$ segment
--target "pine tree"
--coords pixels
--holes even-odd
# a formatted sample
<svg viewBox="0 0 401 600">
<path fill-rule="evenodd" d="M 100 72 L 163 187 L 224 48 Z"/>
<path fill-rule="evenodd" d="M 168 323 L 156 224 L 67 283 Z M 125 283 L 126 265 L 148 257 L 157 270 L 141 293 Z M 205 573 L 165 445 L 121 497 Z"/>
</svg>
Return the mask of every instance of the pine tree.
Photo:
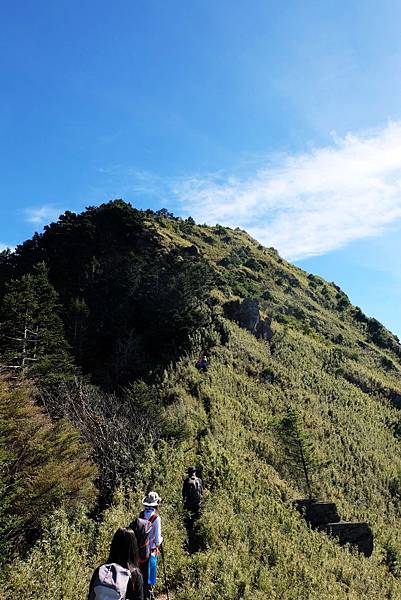
<svg viewBox="0 0 401 600">
<path fill-rule="evenodd" d="M 93 481 L 97 474 L 96 469 L 89 457 L 89 447 L 85 446 L 81 437 L 68 421 L 60 419 L 54 425 L 45 413 L 32 401 L 32 392 L 29 383 L 25 381 L 23 385 L 11 385 L 9 381 L 0 376 L 0 564 L 16 551 L 35 539 L 41 528 L 42 523 L 52 512 L 54 508 L 64 504 L 68 507 L 93 500 L 95 491 Z"/>
<path fill-rule="evenodd" d="M 1 355 L 0 364 L 4 370 L 11 370 L 24 377 L 28 376 L 38 378 L 43 382 L 49 382 L 70 377 L 74 374 L 74 366 L 64 334 L 63 324 L 59 313 L 60 307 L 57 293 L 49 282 L 47 269 L 45 263 L 39 263 L 33 269 L 31 273 L 24 275 L 19 279 L 13 280 L 7 285 L 0 312 L 0 351 Z"/>
<path fill-rule="evenodd" d="M 308 437 L 303 427 L 302 421 L 300 416 L 295 409 L 290 407 L 281 421 L 278 429 L 281 441 L 286 453 L 287 463 L 287 468 L 293 475 L 297 481 L 306 491 L 310 502 L 314 499 L 315 492 L 313 479 L 313 475 L 326 465 L 317 457 L 315 446 Z"/>
</svg>

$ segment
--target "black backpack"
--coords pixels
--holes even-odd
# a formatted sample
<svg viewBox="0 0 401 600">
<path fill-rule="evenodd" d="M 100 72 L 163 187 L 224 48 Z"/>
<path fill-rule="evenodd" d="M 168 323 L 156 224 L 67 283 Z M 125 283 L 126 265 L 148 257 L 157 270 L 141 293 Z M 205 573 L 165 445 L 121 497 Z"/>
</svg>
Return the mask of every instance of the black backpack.
<svg viewBox="0 0 401 600">
<path fill-rule="evenodd" d="M 150 553 L 150 545 L 149 540 L 150 532 L 152 528 L 152 524 L 147 520 L 143 518 L 138 517 L 131 523 L 130 527 L 134 532 L 137 540 L 139 552 L 139 563 L 145 563 L 149 559 Z"/>
<path fill-rule="evenodd" d="M 200 505 L 202 497 L 202 486 L 200 481 L 198 477 L 194 476 L 188 478 L 186 486 L 186 495 L 185 500 L 187 505 L 195 507 Z"/>
</svg>

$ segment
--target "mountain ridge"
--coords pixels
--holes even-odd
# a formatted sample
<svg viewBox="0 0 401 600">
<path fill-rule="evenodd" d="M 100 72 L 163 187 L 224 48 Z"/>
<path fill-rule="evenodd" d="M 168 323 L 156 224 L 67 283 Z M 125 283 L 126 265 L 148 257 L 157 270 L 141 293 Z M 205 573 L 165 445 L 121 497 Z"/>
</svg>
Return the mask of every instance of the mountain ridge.
<svg viewBox="0 0 401 600">
<path fill-rule="evenodd" d="M 115 393 L 114 405 L 129 406 L 150 418 L 160 418 L 160 428 L 144 451 L 149 459 L 135 465 L 135 479 L 129 483 L 137 490 L 157 487 L 165 500 L 162 510 L 169 556 L 170 575 L 178 600 L 190 597 L 200 600 L 246 598 L 315 599 L 336 598 L 401 598 L 401 545 L 397 531 L 401 521 L 401 365 L 399 340 L 376 320 L 365 316 L 339 288 L 282 260 L 274 249 L 265 248 L 242 230 L 198 225 L 191 219 L 181 220 L 169 214 L 138 211 L 120 200 L 76 214 L 68 213 L 16 249 L 13 255 L 3 253 L 0 263 L 0 296 L 4 297 L 11 278 L 19 282 L 36 264 L 45 262 L 50 282 L 59 296 L 65 334 L 79 372 L 103 389 L 101 394 Z M 371 559 L 356 555 L 321 533 L 311 531 L 292 508 L 292 502 L 303 495 L 302 483 L 295 479 L 277 436 L 277 426 L 289 407 L 296 409 L 319 458 L 329 463 L 315 482 L 320 499 L 336 502 L 344 518 L 370 522 L 375 534 L 375 551 Z M 203 512 L 196 529 L 198 553 L 187 553 L 180 495 L 181 476 L 190 462 L 198 464 L 207 488 Z M 260 339 L 241 325 L 238 312 L 245 299 L 257 303 L 260 319 L 272 318 L 270 339 Z M 135 509 L 135 501 L 124 508 L 118 503 L 104 514 L 106 524 Z M 210 367 L 204 376 L 195 369 L 195 360 L 202 349 L 208 352 Z M 77 560 L 66 578 L 78 578 L 83 591 L 88 580 Z M 69 404 L 61 391 L 54 404 L 61 409 Z M 87 551 L 85 564 L 92 564 L 94 549 Z M 66 385 L 75 407 L 73 388 Z M 81 387 L 88 398 L 95 392 Z M 40 561 L 38 549 L 31 556 Z"/>
</svg>

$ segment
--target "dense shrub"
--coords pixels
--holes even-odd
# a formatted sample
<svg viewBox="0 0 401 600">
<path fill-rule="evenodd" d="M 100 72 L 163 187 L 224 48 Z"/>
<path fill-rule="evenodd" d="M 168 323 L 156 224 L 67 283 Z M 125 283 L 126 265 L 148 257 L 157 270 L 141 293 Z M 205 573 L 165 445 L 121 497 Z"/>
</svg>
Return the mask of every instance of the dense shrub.
<svg viewBox="0 0 401 600">
<path fill-rule="evenodd" d="M 21 382 L 18 387 L 12 386 L 9 381 L 2 379 L 0 383 L 0 503 L 1 561 L 7 560 L 10 554 L 24 549 L 39 533 L 43 522 L 54 508 L 61 505 L 72 506 L 80 502 L 94 499 L 94 487 L 92 483 L 96 473 L 95 467 L 89 459 L 89 448 L 83 444 L 77 431 L 66 420 L 60 420 L 53 424 L 40 408 L 34 404 L 30 387 L 28 382 Z"/>
</svg>

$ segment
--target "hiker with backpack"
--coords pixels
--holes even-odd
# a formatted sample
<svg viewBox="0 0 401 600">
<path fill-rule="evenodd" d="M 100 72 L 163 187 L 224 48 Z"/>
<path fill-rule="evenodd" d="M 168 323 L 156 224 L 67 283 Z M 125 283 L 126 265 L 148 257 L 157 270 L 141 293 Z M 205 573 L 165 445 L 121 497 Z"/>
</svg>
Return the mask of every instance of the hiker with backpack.
<svg viewBox="0 0 401 600">
<path fill-rule="evenodd" d="M 183 483 L 182 491 L 182 495 L 184 508 L 194 516 L 199 515 L 202 503 L 203 489 L 203 482 L 196 474 L 196 466 L 190 466 L 187 470 L 188 474 Z"/>
<path fill-rule="evenodd" d="M 98 567 L 93 573 L 89 587 L 88 600 L 144 600 L 143 589 L 143 577 L 138 565 L 139 554 L 137 541 L 134 531 L 128 528 L 119 528 L 115 533 L 112 540 L 108 559 L 106 563 Z"/>
<path fill-rule="evenodd" d="M 208 360 L 206 355 L 204 351 L 202 351 L 199 356 L 195 366 L 200 372 L 204 373 L 207 371 L 208 365 Z"/>
<path fill-rule="evenodd" d="M 195 524 L 201 514 L 201 509 L 203 490 L 203 481 L 196 475 L 196 466 L 190 466 L 187 470 L 188 474 L 183 483 L 182 490 L 183 505 L 185 510 L 187 511 L 184 518 L 184 523 L 187 530 L 188 538 L 188 549 L 191 554 L 199 550 L 199 537 L 196 530 Z"/>
<path fill-rule="evenodd" d="M 145 586 L 148 579 L 148 563 L 150 555 L 150 533 L 152 528 L 152 524 L 147 519 L 138 517 L 129 525 L 129 528 L 133 530 L 135 534 L 138 546 L 139 554 L 138 565 L 142 573 Z"/>
<path fill-rule="evenodd" d="M 142 557 L 139 565 L 143 576 L 145 595 L 145 599 L 150 599 L 154 598 L 153 589 L 152 589 L 156 582 L 156 578 L 157 562 L 163 538 L 161 534 L 161 520 L 158 514 L 158 507 L 161 502 L 161 498 L 156 492 L 152 491 L 145 496 L 142 501 L 144 508 L 139 515 L 137 521 L 144 531 L 148 528 L 148 540 L 145 544 L 146 551 L 142 553 Z M 141 539 L 138 544 L 143 547 L 143 539 Z M 147 556 L 145 559 L 145 553 Z"/>
</svg>

